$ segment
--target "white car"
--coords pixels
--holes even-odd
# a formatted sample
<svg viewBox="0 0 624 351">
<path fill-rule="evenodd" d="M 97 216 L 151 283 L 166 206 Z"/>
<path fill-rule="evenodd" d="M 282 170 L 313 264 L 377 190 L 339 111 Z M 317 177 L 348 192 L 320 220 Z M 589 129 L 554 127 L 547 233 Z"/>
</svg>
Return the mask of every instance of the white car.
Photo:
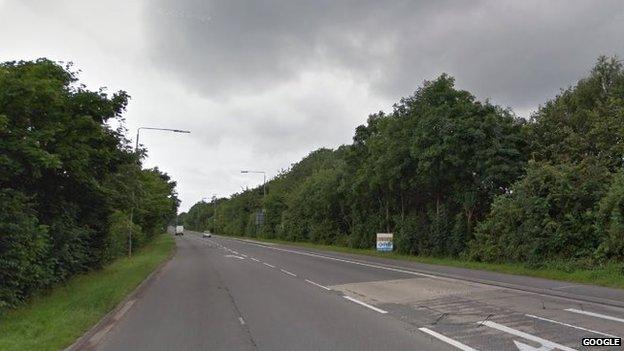
<svg viewBox="0 0 624 351">
<path fill-rule="evenodd" d="M 211 233 L 207 231 L 204 231 L 203 233 L 203 237 L 205 238 L 209 238 L 211 237 Z"/>
</svg>

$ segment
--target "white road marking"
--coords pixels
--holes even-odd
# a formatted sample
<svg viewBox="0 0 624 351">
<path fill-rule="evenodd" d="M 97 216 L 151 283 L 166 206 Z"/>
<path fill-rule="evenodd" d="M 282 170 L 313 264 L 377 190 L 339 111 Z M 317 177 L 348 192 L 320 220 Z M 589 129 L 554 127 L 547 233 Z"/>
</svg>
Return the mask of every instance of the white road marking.
<svg viewBox="0 0 624 351">
<path fill-rule="evenodd" d="M 525 344 L 516 340 L 513 340 L 513 342 L 516 347 L 519 351 L 553 351 L 553 348 L 546 346 L 542 345 L 538 348 Z"/>
<path fill-rule="evenodd" d="M 538 348 L 528 348 L 531 347 L 525 344 L 514 341 L 517 347 L 521 350 L 546 350 L 557 349 L 563 351 L 578 351 L 574 349 L 557 343 L 514 329 L 491 321 L 482 321 L 476 323 L 483 325 L 508 333 L 525 339 L 533 341 L 542 345 L 542 347 Z"/>
<path fill-rule="evenodd" d="M 569 324 L 537 316 L 529 314 L 526 314 L 527 317 L 534 318 L 540 320 L 549 322 L 565 326 L 573 328 L 580 330 L 586 331 L 600 335 L 604 335 L 602 336 L 617 338 L 618 336 L 589 329 L 582 327 Z"/>
<path fill-rule="evenodd" d="M 331 291 L 331 289 L 327 287 L 320 284 L 314 282 L 307 279 L 305 279 L 305 281 L 316 286 L 326 290 Z"/>
<path fill-rule="evenodd" d="M 610 320 L 622 323 L 624 323 L 624 319 L 616 317 L 606 315 L 593 312 L 586 311 L 575 309 L 570 308 L 565 310 L 571 312 L 575 313 L 582 314 L 594 317 L 599 318 Z"/>
<path fill-rule="evenodd" d="M 258 259 L 251 257 L 250 258 L 250 259 L 256 262 L 260 262 Z"/>
<path fill-rule="evenodd" d="M 132 299 L 132 300 L 127 301 L 121 309 L 117 312 L 113 318 L 115 320 L 119 320 L 132 306 L 135 303 L 136 299 Z"/>
<path fill-rule="evenodd" d="M 363 306 L 383 314 L 388 313 L 387 311 L 381 309 L 374 306 L 370 305 L 351 297 L 347 296 L 343 296 L 344 298 Z"/>
<path fill-rule="evenodd" d="M 116 324 L 112 323 L 111 324 L 102 329 L 92 336 L 89 340 L 89 344 L 93 345 L 99 343 L 99 341 L 103 339 L 107 334 L 115 325 Z"/>
<path fill-rule="evenodd" d="M 275 266 L 267 263 L 265 262 L 263 262 L 263 264 L 269 267 L 274 268 L 275 268 Z"/>
<path fill-rule="evenodd" d="M 247 257 L 247 255 L 241 253 L 240 255 L 243 257 Z"/>
<path fill-rule="evenodd" d="M 427 328 L 423 327 L 422 326 L 419 330 L 430 335 L 459 349 L 465 351 L 478 351 L 478 350 L 466 345 L 459 342 L 455 340 L 445 336 Z"/>
<path fill-rule="evenodd" d="M 260 246 L 260 247 L 286 252 L 320 258 L 353 264 L 368 267 L 380 269 L 402 273 L 419 276 L 427 277 L 435 279 L 456 280 L 449 278 L 441 277 L 429 274 L 422 273 L 391 267 L 372 264 L 333 257 L 310 253 L 309 252 L 297 251 L 268 246 L 245 241 L 236 239 L 230 239 L 233 240 L 242 241 L 250 245 Z"/>
<path fill-rule="evenodd" d="M 233 255 L 225 255 L 225 257 L 230 257 L 240 259 L 244 259 L 244 258 L 239 256 Z"/>
<path fill-rule="evenodd" d="M 238 318 L 241 324 L 241 325 L 245 325 L 245 322 L 243 318 L 241 317 Z"/>
<path fill-rule="evenodd" d="M 372 264 L 363 262 L 355 261 L 328 256 L 301 251 L 292 250 L 269 246 L 275 244 L 269 243 L 263 243 L 261 244 L 242 239 L 232 238 L 226 238 L 226 240 L 235 240 L 239 242 L 264 248 L 302 255 L 321 258 L 341 262 L 349 263 L 357 265 L 390 271 L 418 276 L 426 277 L 439 280 L 452 281 L 464 281 L 471 284 L 478 284 L 482 285 L 495 286 L 501 289 L 519 290 L 527 294 L 543 296 L 550 296 L 539 293 L 528 291 L 517 288 L 504 287 L 495 283 L 487 282 L 477 282 L 466 279 L 446 277 L 430 274 L 417 272 L 399 268 L 394 268 L 397 266 L 388 266 Z M 579 301 L 572 298 L 568 298 L 557 296 L 560 299 L 570 301 Z"/>
<path fill-rule="evenodd" d="M 294 277 L 297 277 L 297 275 L 286 270 L 282 269 L 279 270 L 286 274 L 290 275 Z"/>
</svg>

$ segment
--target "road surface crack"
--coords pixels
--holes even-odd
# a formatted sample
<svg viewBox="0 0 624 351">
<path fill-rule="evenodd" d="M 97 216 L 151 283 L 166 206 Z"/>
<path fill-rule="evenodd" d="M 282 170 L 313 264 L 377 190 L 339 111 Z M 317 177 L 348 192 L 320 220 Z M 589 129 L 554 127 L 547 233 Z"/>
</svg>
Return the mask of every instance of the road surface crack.
<svg viewBox="0 0 624 351">
<path fill-rule="evenodd" d="M 220 274 L 217 270 L 217 275 L 219 280 L 219 284 L 221 289 L 225 290 L 229 299 L 230 299 L 232 305 L 239 320 L 244 320 L 239 308 L 233 296 L 230 291 L 230 290 L 224 282 Z M 253 349 L 257 350 L 258 348 L 247 323 L 241 323 L 241 327 L 246 334 L 251 344 Z"/>
</svg>

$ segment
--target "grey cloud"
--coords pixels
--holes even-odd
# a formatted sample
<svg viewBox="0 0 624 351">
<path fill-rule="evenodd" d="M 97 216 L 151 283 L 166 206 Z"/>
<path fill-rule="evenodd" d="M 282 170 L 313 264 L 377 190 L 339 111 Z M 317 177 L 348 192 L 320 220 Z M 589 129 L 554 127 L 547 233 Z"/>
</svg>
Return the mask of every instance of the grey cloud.
<svg viewBox="0 0 624 351">
<path fill-rule="evenodd" d="M 261 178 L 239 175 L 240 168 L 265 169 L 271 177 L 317 147 L 333 147 L 350 141 L 355 126 L 364 122 L 368 113 L 387 109 L 402 96 L 410 95 L 425 79 L 432 79 L 444 71 L 455 76 L 458 85 L 526 116 L 531 110 L 586 73 L 600 54 L 624 56 L 624 4 L 620 1 L 529 0 L 525 1 L 371 1 L 329 1 L 263 0 L 253 1 L 153 0 L 131 1 L 115 0 L 98 5 L 78 0 L 59 0 L 52 5 L 36 0 L 0 0 L 0 36 L 5 44 L 0 55 L 4 60 L 43 57 L 76 62 L 86 83 L 94 89 L 102 85 L 128 90 L 133 97 L 126 116 L 131 138 L 138 126 L 159 126 L 193 130 L 191 135 L 146 133 L 140 138 L 149 150 L 147 166 L 160 166 L 178 181 L 183 210 L 213 191 L 223 196 L 260 183 Z"/>
<path fill-rule="evenodd" d="M 492 97 L 494 102 L 522 109 L 533 107 L 586 73 L 599 54 L 623 54 L 624 46 L 620 36 L 624 31 L 624 5 L 618 1 L 518 1 L 445 1 L 441 2 L 419 1 L 236 1 L 162 0 L 151 4 L 145 13 L 151 56 L 157 66 L 172 73 L 191 89 L 215 99 L 227 99 L 229 95 L 250 94 L 265 90 L 295 79 L 303 72 L 336 70 L 346 72 L 381 96 L 394 99 L 411 93 L 425 79 L 430 79 L 445 71 L 456 76 L 459 85 L 473 91 L 482 98 Z"/>
</svg>

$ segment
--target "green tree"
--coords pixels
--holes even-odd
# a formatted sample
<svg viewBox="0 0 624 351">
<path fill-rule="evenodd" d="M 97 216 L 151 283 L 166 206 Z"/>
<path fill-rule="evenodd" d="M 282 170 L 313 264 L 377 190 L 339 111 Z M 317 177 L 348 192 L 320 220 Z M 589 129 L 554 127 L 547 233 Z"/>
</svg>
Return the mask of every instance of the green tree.
<svg viewBox="0 0 624 351">
<path fill-rule="evenodd" d="M 596 251 L 596 257 L 602 260 L 615 260 L 624 261 L 624 174 L 621 170 L 614 177 L 613 181 L 607 191 L 605 196 L 601 199 L 598 206 L 596 227 L 600 240 L 600 245 Z"/>
<path fill-rule="evenodd" d="M 123 114 L 129 97 L 123 90 L 109 96 L 104 89 L 91 91 L 80 85 L 76 74 L 69 65 L 63 66 L 45 59 L 34 61 L 7 62 L 0 64 L 0 210 L 0 263 L 2 270 L 0 274 L 0 308 L 15 305 L 37 290 L 62 282 L 74 274 L 97 268 L 120 253 L 120 237 L 122 220 L 134 207 L 138 210 L 137 223 L 127 223 L 128 230 L 145 229 L 148 237 L 154 234 L 168 218 L 174 217 L 177 207 L 174 185 L 167 176 L 155 170 L 141 171 L 139 155 L 133 153 L 124 134 L 124 128 L 112 129 L 109 122 L 114 121 L 123 126 Z M 136 198 L 128 195 L 134 193 L 129 189 L 138 189 Z M 4 272 L 11 267 L 12 272 Z"/>
<path fill-rule="evenodd" d="M 604 193 L 611 179 L 611 175 L 606 168 L 595 162 L 565 163 L 554 165 L 544 163 L 530 162 L 526 176 L 514 185 L 509 193 L 495 199 L 489 217 L 479 225 L 475 241 L 471 244 L 471 252 L 474 258 L 487 261 L 516 261 L 537 264 L 549 260 L 564 259 L 569 260 L 589 258 L 600 244 L 599 238 L 596 234 L 594 209 Z"/>
</svg>

